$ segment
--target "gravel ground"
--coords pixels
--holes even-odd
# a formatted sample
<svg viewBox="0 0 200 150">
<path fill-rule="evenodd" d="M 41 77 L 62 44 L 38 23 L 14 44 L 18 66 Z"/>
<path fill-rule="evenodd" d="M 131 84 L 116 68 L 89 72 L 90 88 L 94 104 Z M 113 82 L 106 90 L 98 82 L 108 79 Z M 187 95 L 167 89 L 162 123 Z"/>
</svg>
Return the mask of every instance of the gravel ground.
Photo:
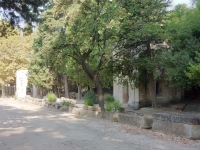
<svg viewBox="0 0 200 150">
<path fill-rule="evenodd" d="M 25 103 L 11 99 L 4 99 L 0 98 L 0 150 L 70 150 L 158 150 L 200 150 L 200 140 L 196 140 L 194 141 L 183 138 L 167 135 L 160 133 L 156 133 L 150 130 L 140 129 L 132 126 L 119 124 L 120 123 L 110 122 L 105 120 L 86 117 L 77 117 L 73 115 L 56 111 L 31 104 Z"/>
</svg>

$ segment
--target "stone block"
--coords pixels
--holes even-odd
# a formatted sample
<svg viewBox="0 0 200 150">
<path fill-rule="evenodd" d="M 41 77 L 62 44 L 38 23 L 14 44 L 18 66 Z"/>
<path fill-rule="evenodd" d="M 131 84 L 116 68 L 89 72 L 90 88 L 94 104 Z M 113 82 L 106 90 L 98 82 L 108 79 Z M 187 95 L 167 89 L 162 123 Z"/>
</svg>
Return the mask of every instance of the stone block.
<svg viewBox="0 0 200 150">
<path fill-rule="evenodd" d="M 152 129 L 155 131 L 164 132 L 162 133 L 168 134 L 172 134 L 178 136 L 185 137 L 191 139 L 200 139 L 200 116 L 198 115 L 194 115 L 194 114 L 190 116 L 190 115 L 184 113 L 180 114 L 166 114 L 162 113 L 164 114 L 154 114 L 153 117 L 153 124 Z M 163 119 L 164 118 L 166 119 Z"/>
<path fill-rule="evenodd" d="M 121 123 L 130 125 L 145 129 L 153 128 L 152 127 L 153 119 L 150 117 L 138 115 L 137 114 L 131 115 L 123 114 L 119 113 L 118 116 L 118 122 Z"/>
<path fill-rule="evenodd" d="M 57 110 L 61 108 L 62 107 L 59 103 L 59 105 L 55 105 L 55 107 Z"/>
<path fill-rule="evenodd" d="M 158 131 L 166 134 L 170 134 L 178 136 L 185 137 L 191 139 L 200 139 L 200 125 L 192 125 L 180 123 L 176 123 L 165 121 L 157 120 L 153 120 L 153 124 L 152 128 L 154 131 Z"/>
<path fill-rule="evenodd" d="M 73 107 L 69 106 L 69 113 L 77 115 L 80 115 L 80 110 L 82 110 L 82 108 Z"/>
<path fill-rule="evenodd" d="M 67 106 L 62 106 L 59 110 L 63 112 L 68 112 L 69 111 L 69 107 Z"/>
</svg>

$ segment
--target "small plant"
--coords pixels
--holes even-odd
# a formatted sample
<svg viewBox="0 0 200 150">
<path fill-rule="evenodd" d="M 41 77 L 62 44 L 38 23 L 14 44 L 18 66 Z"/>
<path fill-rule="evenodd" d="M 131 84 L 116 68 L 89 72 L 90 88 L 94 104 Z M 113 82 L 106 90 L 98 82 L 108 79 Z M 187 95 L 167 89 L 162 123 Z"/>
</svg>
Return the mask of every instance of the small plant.
<svg viewBox="0 0 200 150">
<path fill-rule="evenodd" d="M 114 98 L 113 95 L 109 94 L 105 94 L 104 96 L 104 100 L 109 103 L 112 102 L 114 102 Z"/>
<path fill-rule="evenodd" d="M 87 106 L 93 106 L 95 103 L 95 101 L 90 99 L 86 99 L 88 100 L 84 100 L 84 104 Z"/>
<path fill-rule="evenodd" d="M 87 106 L 93 106 L 96 102 L 97 104 L 97 99 L 94 92 L 93 91 L 90 91 L 86 92 L 83 98 L 84 98 L 84 104 Z"/>
<path fill-rule="evenodd" d="M 94 92 L 92 91 L 87 91 L 84 96 L 84 98 L 83 96 L 84 100 L 89 99 L 97 101 L 97 98 Z"/>
<path fill-rule="evenodd" d="M 71 101 L 63 101 L 62 104 L 64 106 L 68 106 L 69 107 L 71 103 Z"/>
<path fill-rule="evenodd" d="M 113 101 L 115 102 L 108 103 L 106 106 L 106 110 L 109 111 L 115 111 L 113 112 L 119 111 L 121 107 L 121 103 L 118 101 Z"/>
<path fill-rule="evenodd" d="M 51 102 L 56 102 L 57 97 L 56 96 L 53 92 L 49 92 L 46 96 L 48 101 Z"/>
</svg>

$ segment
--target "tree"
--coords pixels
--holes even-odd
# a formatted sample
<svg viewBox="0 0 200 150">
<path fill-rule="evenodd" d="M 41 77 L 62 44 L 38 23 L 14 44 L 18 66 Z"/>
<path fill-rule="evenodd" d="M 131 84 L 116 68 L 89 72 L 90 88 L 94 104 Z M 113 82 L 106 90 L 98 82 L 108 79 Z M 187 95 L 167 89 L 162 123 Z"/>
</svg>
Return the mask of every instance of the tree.
<svg viewBox="0 0 200 150">
<path fill-rule="evenodd" d="M 7 38 L 8 36 L 12 36 L 17 34 L 17 31 L 15 26 L 10 23 L 12 22 L 8 22 L 4 19 L 2 20 L 0 20 L 0 38 L 4 37 Z"/>
<path fill-rule="evenodd" d="M 57 93 L 58 86 L 57 88 L 58 82 L 58 73 L 64 71 L 61 69 L 66 69 L 63 67 L 65 64 L 62 58 L 62 54 L 58 51 L 54 51 L 51 46 L 50 43 L 55 40 L 56 34 L 57 36 L 63 26 L 62 19 L 60 18 L 59 20 L 55 20 L 53 16 L 53 10 L 50 8 L 53 6 L 53 2 L 50 7 L 47 11 L 40 15 L 42 21 L 39 27 L 37 32 L 37 36 L 34 40 L 33 47 L 33 56 L 31 59 L 28 70 L 30 75 L 29 78 L 30 83 L 37 86 L 51 90 L 53 90 Z"/>
<path fill-rule="evenodd" d="M 149 98 L 152 102 L 152 107 L 157 107 L 156 96 L 156 76 L 157 70 L 161 70 L 159 64 L 157 61 L 158 56 L 161 50 L 166 49 L 165 47 L 151 46 L 152 45 L 161 44 L 165 40 L 164 36 L 164 21 L 166 20 L 167 12 L 166 8 L 169 6 L 170 2 L 169 0 L 142 0 L 144 1 L 136 0 L 127 0 L 125 1 L 120 1 L 121 11 L 122 12 L 117 15 L 122 18 L 120 21 L 120 31 L 118 35 L 119 38 L 117 43 L 118 47 L 117 51 L 115 53 L 115 71 L 117 71 L 120 76 L 119 77 L 120 80 L 127 80 L 127 77 L 129 77 L 130 82 L 134 82 L 135 85 L 141 84 L 143 81 L 147 81 L 149 86 Z"/>
<path fill-rule="evenodd" d="M 194 82 L 194 83 L 199 85 L 200 87 L 200 75 L 199 77 L 200 73 L 200 53 L 197 53 L 196 62 L 195 64 L 190 64 L 188 68 L 188 72 L 186 72 L 187 77 Z"/>
<path fill-rule="evenodd" d="M 170 18 L 166 23 L 166 36 L 168 40 L 168 44 L 171 46 L 170 51 L 169 51 L 165 54 L 163 58 L 164 62 L 165 74 L 165 78 L 168 82 L 169 80 L 169 85 L 173 87 L 180 87 L 184 88 L 189 89 L 195 84 L 192 78 L 188 78 L 188 74 L 184 73 L 186 72 L 190 72 L 190 68 L 188 71 L 188 67 L 192 64 L 196 64 L 196 59 L 195 61 L 196 53 L 197 52 L 199 52 L 200 44 L 200 34 L 198 25 L 200 20 L 199 10 L 200 10 L 198 7 L 194 8 L 187 8 L 187 6 L 183 4 L 179 5 L 177 5 L 173 11 L 171 13 L 169 18 Z"/>
<path fill-rule="evenodd" d="M 1 73 L 0 76 L 0 84 L 3 85 L 3 86 L 12 82 L 15 81 L 15 75 L 17 70 L 22 69 L 27 69 L 28 64 L 29 62 L 29 58 L 32 48 L 32 43 L 34 35 L 31 35 L 26 37 L 22 37 L 18 34 L 12 36 L 10 36 L 6 38 L 5 37 L 1 37 L 0 44 L 0 68 Z M 2 94 L 4 92 L 3 90 Z"/>
<path fill-rule="evenodd" d="M 108 80 L 112 72 L 112 71 L 107 70 L 107 74 L 100 74 L 106 67 L 112 56 L 115 34 L 117 28 L 116 27 L 117 22 L 115 21 L 114 17 L 117 16 L 115 6 L 116 2 L 107 0 L 102 1 L 98 0 L 87 0 L 81 1 L 77 0 L 73 1 L 65 1 L 61 0 L 58 3 L 56 8 L 57 12 L 61 12 L 66 9 L 66 30 L 65 34 L 61 34 L 57 39 L 54 44 L 54 49 L 61 49 L 68 57 L 73 58 L 76 62 L 82 66 L 82 68 L 90 80 L 95 86 L 97 89 L 99 102 L 102 112 L 104 112 L 104 105 L 102 85 L 104 81 L 108 83 L 113 81 Z"/>
<path fill-rule="evenodd" d="M 36 22 L 39 20 L 38 16 L 43 10 L 45 6 L 49 6 L 48 5 L 49 0 L 36 0 L 38 1 L 29 0 L 23 1 L 25 0 L 14 0 L 16 1 L 10 0 L 1 0 L 0 3 L 1 15 L 2 13 L 3 17 L 9 20 L 10 20 L 11 24 L 17 24 L 23 19 L 28 22 Z"/>
</svg>

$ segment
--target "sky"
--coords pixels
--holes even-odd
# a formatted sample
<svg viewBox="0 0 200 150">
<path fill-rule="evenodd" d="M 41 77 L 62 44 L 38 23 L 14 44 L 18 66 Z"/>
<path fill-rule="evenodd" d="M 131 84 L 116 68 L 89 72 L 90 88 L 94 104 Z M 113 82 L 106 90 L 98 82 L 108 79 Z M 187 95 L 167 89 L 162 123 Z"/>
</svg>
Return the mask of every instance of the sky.
<svg viewBox="0 0 200 150">
<path fill-rule="evenodd" d="M 191 0 L 172 0 L 172 7 L 176 6 L 175 5 L 184 3 L 188 5 L 190 8 L 191 4 Z"/>
</svg>

